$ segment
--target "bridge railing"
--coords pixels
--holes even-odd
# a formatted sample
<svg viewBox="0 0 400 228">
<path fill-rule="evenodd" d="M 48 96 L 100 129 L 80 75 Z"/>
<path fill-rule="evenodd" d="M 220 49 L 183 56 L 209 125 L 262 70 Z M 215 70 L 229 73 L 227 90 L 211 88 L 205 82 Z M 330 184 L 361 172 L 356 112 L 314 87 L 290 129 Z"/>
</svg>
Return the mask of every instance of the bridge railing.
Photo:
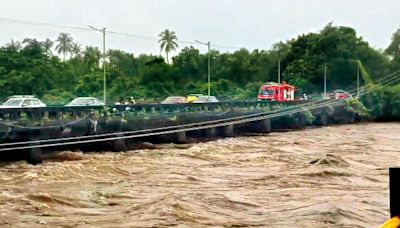
<svg viewBox="0 0 400 228">
<path fill-rule="evenodd" d="M 282 102 L 272 101 L 232 101 L 212 103 L 195 103 L 173 104 L 163 104 L 141 103 L 133 105 L 114 105 L 105 107 L 103 106 L 90 106 L 74 107 L 58 106 L 38 108 L 0 108 L 0 122 L 41 122 L 42 120 L 51 121 L 72 120 L 81 118 L 90 115 L 96 115 L 97 117 L 106 116 L 114 116 L 123 113 L 129 113 L 135 115 L 169 114 L 191 112 L 224 112 L 228 110 L 276 110 L 282 108 L 301 104 L 308 102 L 299 100 L 299 101 Z"/>
</svg>

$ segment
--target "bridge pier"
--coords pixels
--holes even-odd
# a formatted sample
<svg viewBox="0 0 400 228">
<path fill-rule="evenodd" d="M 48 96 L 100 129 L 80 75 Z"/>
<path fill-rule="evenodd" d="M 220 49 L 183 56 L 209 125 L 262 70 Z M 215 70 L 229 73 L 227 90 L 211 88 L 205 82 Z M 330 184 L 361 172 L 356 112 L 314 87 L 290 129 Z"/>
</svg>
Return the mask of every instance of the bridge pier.
<svg viewBox="0 0 400 228">
<path fill-rule="evenodd" d="M 234 135 L 234 125 L 226 125 L 228 126 L 224 126 L 223 129 L 223 135 L 226 137 L 233 137 Z"/>
<path fill-rule="evenodd" d="M 43 161 L 42 155 L 42 151 L 41 148 L 31 148 L 33 149 L 29 149 L 26 160 L 29 164 L 33 164 L 33 165 L 44 162 Z"/>
<path fill-rule="evenodd" d="M 186 132 L 184 131 L 179 132 L 175 133 L 175 138 L 174 136 L 176 143 L 182 143 L 182 144 L 187 142 Z"/>
<path fill-rule="evenodd" d="M 112 149 L 114 152 L 127 151 L 128 149 L 128 148 L 124 139 L 118 139 L 114 141 L 113 140 Z"/>
<path fill-rule="evenodd" d="M 205 134 L 207 138 L 215 138 L 217 135 L 217 128 L 208 128 L 206 129 L 205 130 Z"/>
<path fill-rule="evenodd" d="M 329 125 L 328 119 L 328 115 L 326 114 L 320 114 L 319 119 L 319 125 L 321 126 L 325 126 Z"/>
<path fill-rule="evenodd" d="M 253 128 L 255 132 L 260 133 L 270 133 L 272 128 L 271 123 L 271 119 L 265 119 L 263 120 L 258 121 L 254 123 L 253 124 Z"/>
<path fill-rule="evenodd" d="M 294 119 L 294 123 L 292 127 L 294 129 L 300 129 L 305 127 L 306 125 L 306 118 L 303 113 L 298 113 Z"/>
</svg>

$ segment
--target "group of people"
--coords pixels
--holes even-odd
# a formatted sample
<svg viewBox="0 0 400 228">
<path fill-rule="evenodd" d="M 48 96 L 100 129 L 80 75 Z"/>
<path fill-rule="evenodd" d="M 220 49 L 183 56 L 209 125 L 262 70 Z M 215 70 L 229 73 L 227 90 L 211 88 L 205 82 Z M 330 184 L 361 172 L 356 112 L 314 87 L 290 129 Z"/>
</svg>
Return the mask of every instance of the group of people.
<svg viewBox="0 0 400 228">
<path fill-rule="evenodd" d="M 114 104 L 117 105 L 132 105 L 136 104 L 136 102 L 133 97 L 130 97 L 126 100 L 125 101 L 123 97 L 120 97 L 118 101 Z"/>
</svg>

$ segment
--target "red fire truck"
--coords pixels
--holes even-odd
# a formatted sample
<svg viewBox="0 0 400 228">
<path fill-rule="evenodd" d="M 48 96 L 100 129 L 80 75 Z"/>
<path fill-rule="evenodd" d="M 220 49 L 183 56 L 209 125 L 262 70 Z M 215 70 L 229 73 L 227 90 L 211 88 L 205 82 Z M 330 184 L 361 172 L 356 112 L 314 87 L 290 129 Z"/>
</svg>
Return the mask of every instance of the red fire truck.
<svg viewBox="0 0 400 228">
<path fill-rule="evenodd" d="M 284 101 L 289 101 L 294 100 L 294 95 L 295 87 L 291 85 L 284 82 L 281 84 L 273 82 L 268 82 L 266 83 L 260 87 L 259 93 L 257 98 L 260 100 Z"/>
</svg>

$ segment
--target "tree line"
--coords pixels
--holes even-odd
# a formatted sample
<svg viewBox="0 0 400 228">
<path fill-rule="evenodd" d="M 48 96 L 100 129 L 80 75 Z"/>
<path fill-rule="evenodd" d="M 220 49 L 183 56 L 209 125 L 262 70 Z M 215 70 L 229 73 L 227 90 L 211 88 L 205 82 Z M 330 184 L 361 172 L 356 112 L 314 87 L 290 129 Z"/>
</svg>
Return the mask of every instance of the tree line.
<svg viewBox="0 0 400 228">
<path fill-rule="evenodd" d="M 393 34 L 391 44 L 384 50 L 377 50 L 370 46 L 353 28 L 328 24 L 320 32 L 303 34 L 290 40 L 277 43 L 268 50 L 257 50 L 250 51 L 244 48 L 231 53 L 223 52 L 212 49 L 209 54 L 211 58 L 211 94 L 223 99 L 254 99 L 261 84 L 267 81 L 277 81 L 278 69 L 278 62 L 280 63 L 282 80 L 295 85 L 300 93 L 319 94 L 323 91 L 324 65 L 327 70 L 328 90 L 354 88 L 356 84 L 356 74 L 361 67 L 362 84 L 369 80 L 376 80 L 400 68 L 400 29 Z M 75 97 L 82 96 L 93 96 L 102 98 L 103 73 L 101 66 L 102 54 L 98 47 L 81 45 L 75 42 L 71 34 L 61 33 L 55 41 L 48 39 L 41 41 L 29 37 L 20 42 L 12 40 L 0 49 L 0 99 L 15 94 L 35 95 L 51 104 L 62 104 Z M 193 46 L 185 47 L 170 59 L 170 53 L 177 49 L 179 41 L 175 32 L 168 30 L 161 32 L 159 42 L 161 50 L 165 52 L 165 56 L 146 54 L 137 55 L 120 50 L 107 50 L 106 55 L 108 100 L 116 100 L 120 97 L 132 97 L 145 100 L 159 100 L 170 95 L 186 95 L 190 93 L 207 93 L 207 65 L 208 53 L 203 54 Z"/>
</svg>

